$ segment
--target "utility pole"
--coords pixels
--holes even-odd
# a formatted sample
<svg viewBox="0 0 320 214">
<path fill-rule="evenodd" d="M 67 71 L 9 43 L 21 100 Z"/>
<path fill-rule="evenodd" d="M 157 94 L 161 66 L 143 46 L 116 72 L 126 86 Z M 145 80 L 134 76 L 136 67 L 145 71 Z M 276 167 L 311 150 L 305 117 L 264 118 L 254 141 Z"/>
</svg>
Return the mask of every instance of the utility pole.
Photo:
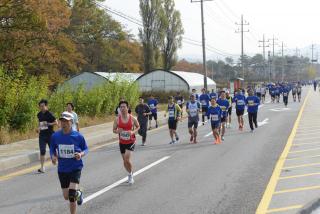
<svg viewBox="0 0 320 214">
<path fill-rule="evenodd" d="M 274 57 L 275 49 L 275 40 L 279 40 L 273 36 L 273 38 L 268 40 L 272 40 L 272 48 L 273 52 L 272 53 L 272 57 Z"/>
<path fill-rule="evenodd" d="M 268 51 L 268 56 L 269 70 L 269 83 L 271 83 L 271 53 L 272 52 Z"/>
<path fill-rule="evenodd" d="M 284 55 L 284 44 L 282 41 L 281 49 L 282 63 L 282 83 L 284 80 L 284 62 L 285 64 Z"/>
<path fill-rule="evenodd" d="M 243 20 L 243 15 L 241 15 L 241 22 L 240 24 L 236 23 L 236 25 L 240 25 L 241 27 L 241 29 L 235 32 L 237 33 L 241 33 L 241 60 L 242 70 L 242 74 L 243 80 L 245 75 L 244 62 L 244 38 L 243 36 L 245 32 L 249 32 L 249 30 L 244 31 L 244 25 L 249 25 L 249 23 Z"/>
<path fill-rule="evenodd" d="M 206 1 L 213 1 L 211 0 L 191 0 L 191 4 L 192 3 L 200 2 L 201 6 L 201 17 L 202 33 L 202 43 L 203 59 L 203 65 L 204 81 L 204 87 L 207 91 L 207 76 L 206 59 L 206 54 L 205 37 L 205 31 L 204 24 L 205 26 L 204 19 L 204 15 L 203 2 Z"/>
<path fill-rule="evenodd" d="M 313 69 L 314 55 L 314 44 L 312 44 L 311 48 L 312 50 L 312 52 L 311 63 Z"/>
<path fill-rule="evenodd" d="M 265 56 L 265 48 L 270 46 L 267 44 L 266 45 L 267 41 L 265 40 L 265 36 L 263 33 L 263 39 L 262 40 L 258 40 L 260 41 L 258 42 L 263 44 L 261 45 L 263 46 L 260 46 L 260 44 L 259 45 L 259 47 L 263 47 L 261 48 L 263 48 L 263 59 L 265 60 L 266 59 Z"/>
<path fill-rule="evenodd" d="M 266 69 L 266 64 L 265 49 L 267 47 L 269 47 L 269 44 L 265 44 L 268 42 L 265 40 L 265 36 L 263 33 L 263 39 L 261 40 L 259 40 L 259 47 L 262 47 L 263 49 L 263 70 L 265 79 L 267 76 L 266 71 L 265 67 Z M 262 46 L 260 46 L 260 43 L 262 43 Z"/>
</svg>

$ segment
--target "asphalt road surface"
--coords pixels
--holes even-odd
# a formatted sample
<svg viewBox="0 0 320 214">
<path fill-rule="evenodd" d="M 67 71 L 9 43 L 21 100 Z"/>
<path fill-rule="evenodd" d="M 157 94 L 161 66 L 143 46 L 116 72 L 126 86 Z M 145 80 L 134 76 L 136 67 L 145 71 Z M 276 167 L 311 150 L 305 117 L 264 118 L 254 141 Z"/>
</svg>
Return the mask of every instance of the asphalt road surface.
<svg viewBox="0 0 320 214">
<path fill-rule="evenodd" d="M 133 156 L 133 163 L 136 174 L 134 185 L 130 186 L 122 180 L 127 174 L 122 165 L 122 161 L 117 143 L 105 146 L 90 152 L 85 159 L 85 166 L 82 172 L 81 184 L 85 197 L 85 203 L 78 209 L 78 213 L 89 214 L 105 213 L 112 214 L 177 214 L 186 213 L 249 214 L 255 212 L 267 185 L 276 162 L 286 143 L 302 103 L 293 103 L 290 96 L 288 108 L 286 110 L 282 103 L 278 104 L 266 103 L 259 109 L 258 120 L 261 126 L 250 134 L 246 115 L 246 126 L 243 132 L 238 131 L 235 112 L 232 116 L 233 121 L 232 128 L 227 130 L 224 143 L 217 145 L 213 145 L 213 138 L 210 132 L 210 124 L 200 125 L 198 136 L 199 143 L 195 145 L 189 143 L 189 135 L 187 131 L 187 121 L 179 122 L 178 131 L 181 141 L 174 145 L 169 145 L 169 135 L 167 127 L 161 127 L 149 133 L 147 139 L 147 147 L 140 146 L 140 138 L 138 138 L 136 150 Z M 50 166 L 45 174 L 31 173 L 14 177 L 8 180 L 0 181 L 0 213 L 4 214 L 17 213 L 60 213 L 68 213 L 68 203 L 63 199 L 55 166 Z M 303 98 L 308 90 L 304 89 Z"/>
</svg>

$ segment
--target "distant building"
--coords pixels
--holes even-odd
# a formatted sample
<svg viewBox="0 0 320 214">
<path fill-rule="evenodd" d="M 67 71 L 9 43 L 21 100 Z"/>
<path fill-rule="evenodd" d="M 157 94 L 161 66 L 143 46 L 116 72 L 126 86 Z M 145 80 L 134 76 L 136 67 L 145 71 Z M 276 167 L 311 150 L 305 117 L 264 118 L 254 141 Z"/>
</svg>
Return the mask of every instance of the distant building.
<svg viewBox="0 0 320 214">
<path fill-rule="evenodd" d="M 118 73 L 98 72 L 84 72 L 79 74 L 72 77 L 64 82 L 63 85 L 70 85 L 73 89 L 77 88 L 80 84 L 83 84 L 86 89 L 88 90 L 94 87 L 95 86 L 103 84 L 107 81 L 111 82 L 117 79 L 121 79 L 130 81 L 134 82 L 139 77 L 143 74 L 141 73 Z"/>
<path fill-rule="evenodd" d="M 192 89 L 196 89 L 199 93 L 204 86 L 204 75 L 198 73 L 179 71 L 154 70 L 148 73 L 142 75 L 137 78 L 137 82 L 142 92 L 155 91 L 182 91 L 191 92 Z M 216 83 L 211 79 L 207 76 L 207 82 L 208 90 L 211 91 L 212 89 L 216 90 Z"/>
</svg>

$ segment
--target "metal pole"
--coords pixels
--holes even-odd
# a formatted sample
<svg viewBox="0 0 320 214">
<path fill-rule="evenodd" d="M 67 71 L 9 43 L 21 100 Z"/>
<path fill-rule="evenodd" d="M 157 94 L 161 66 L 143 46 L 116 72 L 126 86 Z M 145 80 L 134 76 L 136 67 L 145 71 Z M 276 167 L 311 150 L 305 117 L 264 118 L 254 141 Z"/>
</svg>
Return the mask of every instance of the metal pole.
<svg viewBox="0 0 320 214">
<path fill-rule="evenodd" d="M 201 14 L 202 30 L 202 41 L 203 57 L 203 65 L 204 81 L 204 87 L 207 91 L 207 76 L 206 61 L 206 57 L 205 40 L 205 36 L 204 21 L 204 17 L 203 4 L 203 0 L 201 0 Z"/>
<path fill-rule="evenodd" d="M 242 78 L 244 79 L 245 74 L 244 67 L 244 54 L 243 39 L 243 15 L 241 15 L 241 55 L 242 71 Z"/>
</svg>

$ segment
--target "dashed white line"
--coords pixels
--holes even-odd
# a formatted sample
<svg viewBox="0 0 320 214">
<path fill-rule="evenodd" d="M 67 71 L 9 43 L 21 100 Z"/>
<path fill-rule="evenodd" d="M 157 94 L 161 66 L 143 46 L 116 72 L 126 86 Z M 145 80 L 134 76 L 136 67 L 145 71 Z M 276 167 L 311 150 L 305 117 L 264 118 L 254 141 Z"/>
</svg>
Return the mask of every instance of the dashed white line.
<svg viewBox="0 0 320 214">
<path fill-rule="evenodd" d="M 127 177 L 124 178 L 100 190 L 94 193 L 87 197 L 83 200 L 83 204 L 84 204 L 95 198 L 112 189 L 118 186 L 126 181 L 127 181 Z M 139 170 L 134 173 L 133 176 L 136 176 L 149 169 L 153 167 L 170 158 L 170 156 L 166 156 L 162 158 Z"/>
</svg>

